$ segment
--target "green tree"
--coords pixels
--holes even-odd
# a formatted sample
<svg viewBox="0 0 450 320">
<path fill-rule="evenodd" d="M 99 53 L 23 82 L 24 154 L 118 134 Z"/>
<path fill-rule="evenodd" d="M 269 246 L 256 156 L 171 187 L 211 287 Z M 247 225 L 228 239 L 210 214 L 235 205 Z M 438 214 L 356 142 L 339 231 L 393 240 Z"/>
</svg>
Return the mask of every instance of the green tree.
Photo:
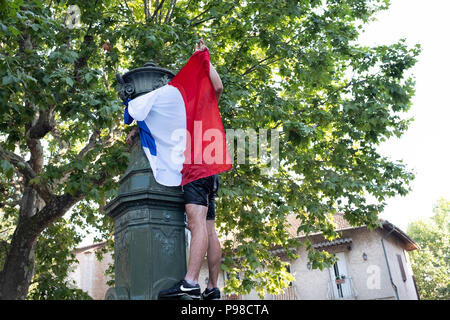
<svg viewBox="0 0 450 320">
<path fill-rule="evenodd" d="M 407 232 L 420 246 L 420 250 L 411 252 L 409 255 L 421 299 L 441 299 L 446 300 L 450 299 L 450 201 L 441 198 L 436 204 L 433 209 L 434 215 L 429 219 L 424 219 L 413 222 L 409 224 Z"/>
<path fill-rule="evenodd" d="M 225 90 L 220 101 L 220 108 L 225 128 L 242 129 L 259 128 L 280 130 L 279 169 L 268 175 L 264 173 L 265 162 L 235 164 L 233 170 L 223 174 L 220 198 L 217 204 L 219 232 L 223 235 L 233 234 L 235 241 L 227 241 L 224 250 L 227 257 L 223 268 L 231 275 L 226 290 L 245 293 L 254 288 L 259 294 L 276 293 L 290 281 L 282 262 L 269 251 L 275 245 L 285 248 L 292 259 L 295 255 L 288 250 L 295 245 L 286 228 L 286 216 L 293 213 L 303 222 L 298 231 L 308 234 L 322 232 L 329 239 L 336 237 L 332 217 L 335 212 L 343 212 L 352 225 L 378 225 L 377 215 L 383 208 L 387 197 L 408 193 L 408 184 L 413 177 L 403 164 L 389 160 L 376 152 L 376 145 L 394 135 L 401 136 L 410 122 L 401 115 L 409 109 L 414 91 L 414 81 L 404 75 L 415 63 L 420 48 L 408 48 L 403 41 L 388 46 L 364 47 L 357 44 L 359 33 L 378 11 L 388 8 L 388 0 L 275 0 L 221 1 L 162 0 L 52 1 L 2 0 L 0 18 L 0 134 L 2 221 L 8 231 L 2 234 L 2 270 L 0 274 L 0 298 L 24 299 L 36 268 L 35 281 L 57 284 L 66 267 L 41 275 L 50 262 L 37 247 L 52 238 L 58 241 L 62 232 L 72 239 L 59 244 L 68 248 L 79 243 L 74 226 L 97 228 L 105 239 L 111 240 L 111 222 L 103 216 L 102 207 L 114 196 L 118 178 L 125 169 L 129 151 L 124 141 L 128 129 L 122 123 L 122 107 L 115 90 L 114 73 L 141 66 L 150 59 L 175 72 L 181 68 L 192 53 L 195 42 L 203 35 L 210 50 L 212 61 L 222 78 Z M 313 268 L 325 268 L 333 258 L 316 251 L 306 242 Z M 56 291 L 38 287 L 41 293 L 32 292 L 34 297 L 49 297 Z M 69 5 L 77 5 L 80 10 L 80 19 L 70 13 Z M 52 254 L 59 263 L 64 263 L 54 244 Z M 50 228 L 59 222 L 68 227 Z M 367 201 L 368 196 L 379 201 L 374 204 Z M 64 216 L 71 208 L 73 214 Z"/>
</svg>

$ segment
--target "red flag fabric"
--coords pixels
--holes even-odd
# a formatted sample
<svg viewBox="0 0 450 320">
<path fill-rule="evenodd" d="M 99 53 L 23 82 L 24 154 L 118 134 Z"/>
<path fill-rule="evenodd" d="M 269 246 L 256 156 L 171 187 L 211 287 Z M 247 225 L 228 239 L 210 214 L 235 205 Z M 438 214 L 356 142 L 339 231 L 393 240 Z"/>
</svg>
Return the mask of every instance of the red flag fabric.
<svg viewBox="0 0 450 320">
<path fill-rule="evenodd" d="M 208 49 L 204 50 L 195 52 L 184 67 L 179 71 L 169 84 L 177 88 L 181 94 L 184 101 L 186 113 L 186 148 L 184 152 L 185 158 L 181 172 L 182 176 L 181 186 L 195 180 L 232 169 L 231 159 L 227 149 L 226 138 L 214 88 L 209 76 L 210 68 L 210 57 Z"/>
</svg>

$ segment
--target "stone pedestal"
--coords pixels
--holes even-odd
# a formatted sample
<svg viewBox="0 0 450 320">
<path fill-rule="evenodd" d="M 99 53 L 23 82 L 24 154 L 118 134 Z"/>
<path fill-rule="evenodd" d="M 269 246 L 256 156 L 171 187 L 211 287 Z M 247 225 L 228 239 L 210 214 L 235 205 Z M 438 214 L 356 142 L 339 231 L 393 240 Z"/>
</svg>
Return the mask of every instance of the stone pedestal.
<svg viewBox="0 0 450 320">
<path fill-rule="evenodd" d="M 148 161 L 143 151 L 138 136 L 132 148 L 129 166 L 121 179 L 117 197 L 107 205 L 106 212 L 114 221 L 115 257 L 115 287 L 108 290 L 104 299 L 156 299 L 160 290 L 165 289 L 184 277 L 186 272 L 186 243 L 185 238 L 184 203 L 181 187 L 168 187 L 158 184 L 154 178 Z"/>
</svg>

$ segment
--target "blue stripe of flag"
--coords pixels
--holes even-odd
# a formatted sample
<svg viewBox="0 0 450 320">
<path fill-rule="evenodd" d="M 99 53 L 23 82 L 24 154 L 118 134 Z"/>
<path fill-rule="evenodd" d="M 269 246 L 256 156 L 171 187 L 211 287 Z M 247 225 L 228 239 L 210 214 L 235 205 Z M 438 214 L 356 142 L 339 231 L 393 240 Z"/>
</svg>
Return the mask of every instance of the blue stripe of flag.
<svg viewBox="0 0 450 320">
<path fill-rule="evenodd" d="M 156 144 L 150 130 L 145 122 L 146 121 L 136 121 L 138 122 L 140 138 L 141 140 L 142 147 L 145 147 L 149 149 L 151 155 L 155 156 L 157 155 Z"/>
</svg>

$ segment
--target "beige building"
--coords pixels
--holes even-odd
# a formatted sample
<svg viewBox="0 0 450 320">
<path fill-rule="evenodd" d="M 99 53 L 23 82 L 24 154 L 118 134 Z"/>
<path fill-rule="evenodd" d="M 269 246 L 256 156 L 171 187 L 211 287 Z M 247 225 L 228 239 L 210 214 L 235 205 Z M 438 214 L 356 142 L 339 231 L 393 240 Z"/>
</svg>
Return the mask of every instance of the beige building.
<svg viewBox="0 0 450 320">
<path fill-rule="evenodd" d="M 113 263 L 113 259 L 111 254 L 105 254 L 100 262 L 95 255 L 95 251 L 100 249 L 105 245 L 105 241 L 91 245 L 77 248 L 74 252 L 79 263 L 73 266 L 72 272 L 68 277 L 76 282 L 76 287 L 88 293 L 93 299 L 100 300 L 104 299 L 105 294 L 108 288 L 107 283 L 108 279 L 105 275 L 105 271 L 107 270 L 109 265 Z"/>
<path fill-rule="evenodd" d="M 285 300 L 289 299 L 314 300 L 336 299 L 340 300 L 349 299 L 365 300 L 374 299 L 389 299 L 414 300 L 419 299 L 414 278 L 408 256 L 408 251 L 419 249 L 417 244 L 402 231 L 386 221 L 381 221 L 383 227 L 371 231 L 366 227 L 352 227 L 344 220 L 342 215 L 335 215 L 335 222 L 341 235 L 339 239 L 332 241 L 327 241 L 319 234 L 311 236 L 316 250 L 325 250 L 336 255 L 338 262 L 328 270 L 312 270 L 311 265 L 307 260 L 307 254 L 303 246 L 298 249 L 299 258 L 294 261 L 289 261 L 290 271 L 296 279 L 283 295 L 266 295 L 264 299 L 276 299 Z M 102 262 L 96 260 L 93 251 L 103 244 L 98 244 L 87 247 L 77 249 L 77 258 L 80 262 L 75 271 L 74 276 L 80 288 L 86 291 L 95 299 L 102 299 L 107 289 L 106 281 L 102 275 L 112 260 L 110 256 L 105 256 Z M 202 288 L 206 286 L 208 274 L 206 259 L 201 270 L 199 281 Z M 260 299 L 255 291 L 243 296 L 238 295 L 228 296 L 222 295 L 227 299 Z M 299 223 L 292 216 L 289 220 L 291 236 L 295 236 Z M 219 274 L 219 286 L 223 287 L 226 274 Z M 274 248 L 273 254 L 283 255 L 282 250 Z M 305 240 L 300 235 L 299 240 Z"/>
<path fill-rule="evenodd" d="M 297 251 L 300 257 L 294 261 L 284 261 L 289 263 L 291 273 L 296 279 L 283 295 L 266 295 L 265 300 L 327 300 L 369 300 L 373 299 L 402 300 L 415 300 L 419 299 L 411 266 L 408 256 L 408 251 L 417 250 L 419 246 L 403 232 L 387 221 L 381 220 L 382 227 L 371 231 L 366 227 L 351 227 L 341 214 L 337 214 L 334 219 L 341 237 L 333 241 L 327 241 L 319 234 L 311 236 L 314 246 L 318 250 L 325 250 L 336 255 L 338 261 L 334 266 L 326 270 L 312 270 L 311 265 L 307 259 L 306 250 L 301 246 Z M 229 299 L 260 299 L 255 291 L 247 295 L 225 297 Z M 206 263 L 204 263 L 199 281 L 201 285 L 207 283 L 208 272 Z M 299 224 L 295 218 L 290 217 L 289 222 L 291 226 L 290 233 L 294 237 Z M 218 285 L 223 286 L 226 274 L 221 273 Z M 274 253 L 282 255 L 282 251 L 274 249 Z M 297 238 L 301 241 L 305 238 L 301 236 Z"/>
</svg>

